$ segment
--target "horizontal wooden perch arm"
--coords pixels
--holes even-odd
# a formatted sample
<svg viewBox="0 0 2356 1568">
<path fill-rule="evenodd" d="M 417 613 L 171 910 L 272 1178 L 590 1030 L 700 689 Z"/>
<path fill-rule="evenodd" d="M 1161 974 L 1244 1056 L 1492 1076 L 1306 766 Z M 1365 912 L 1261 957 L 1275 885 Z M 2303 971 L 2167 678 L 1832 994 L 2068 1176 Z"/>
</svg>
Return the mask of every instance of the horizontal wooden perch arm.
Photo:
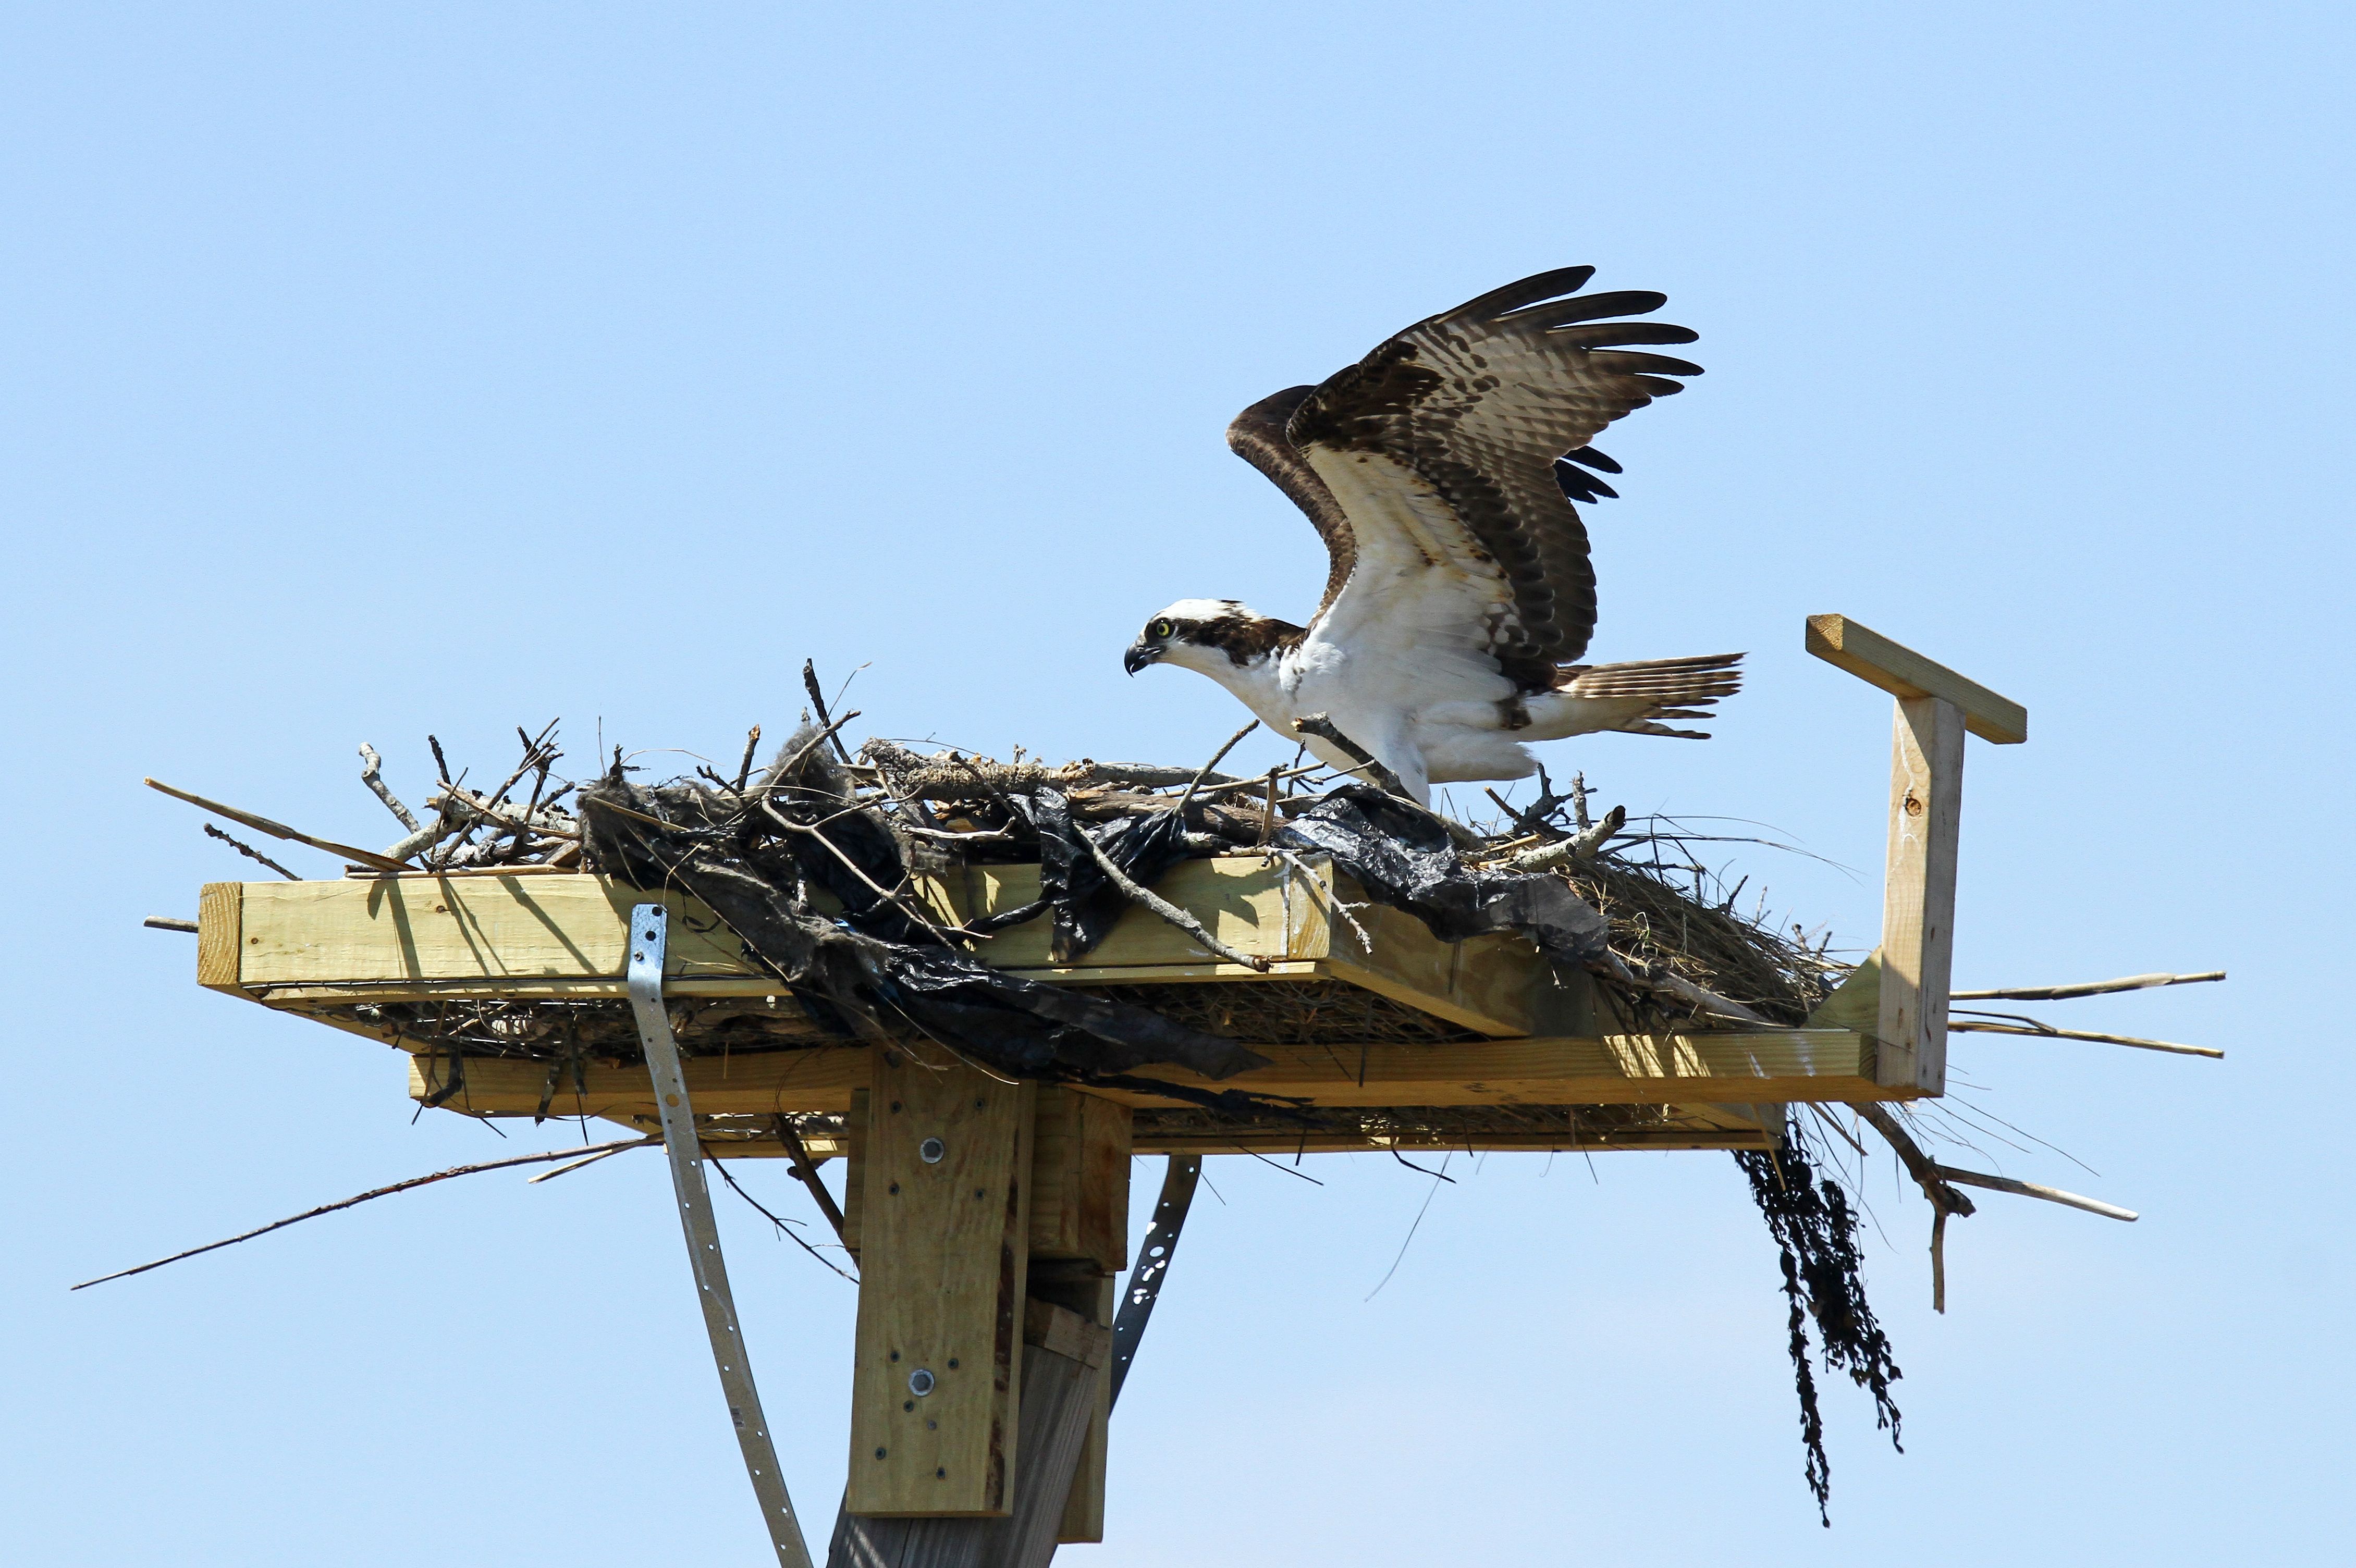
<svg viewBox="0 0 2356 1568">
<path fill-rule="evenodd" d="M 1807 618 L 1804 640 L 1806 651 L 1901 699 L 1939 698 L 1953 704 L 1963 712 L 1965 728 L 1973 734 L 1998 744 L 2022 743 L 2028 737 L 2025 708 L 1840 614 L 1816 614 Z"/>
</svg>

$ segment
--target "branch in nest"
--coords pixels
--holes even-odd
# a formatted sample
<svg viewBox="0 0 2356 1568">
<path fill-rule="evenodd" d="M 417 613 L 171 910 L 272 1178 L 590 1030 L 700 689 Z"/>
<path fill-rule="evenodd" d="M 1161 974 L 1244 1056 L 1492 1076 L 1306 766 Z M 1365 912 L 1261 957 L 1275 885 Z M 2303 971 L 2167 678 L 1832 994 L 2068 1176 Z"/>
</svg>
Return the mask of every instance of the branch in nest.
<svg viewBox="0 0 2356 1568">
<path fill-rule="evenodd" d="M 1264 973 L 1271 967 L 1268 958 L 1243 954 L 1218 940 L 1195 917 L 1134 881 L 1113 862 L 1091 835 L 1081 829 L 1074 836 L 1087 845 L 1103 873 L 1123 895 L 1188 934 L 1208 951 L 1224 959 Z"/>
<path fill-rule="evenodd" d="M 1605 843 L 1623 828 L 1627 819 L 1624 806 L 1615 806 L 1601 820 L 1572 837 L 1515 855 L 1506 865 L 1515 872 L 1537 872 L 1573 863 L 1591 863 Z"/>
<path fill-rule="evenodd" d="M 228 844 L 241 854 L 277 872 L 288 880 L 302 880 L 300 876 L 255 848 L 228 834 L 212 824 L 206 823 L 203 829 L 208 836 Z"/>
<path fill-rule="evenodd" d="M 872 739 L 862 744 L 860 754 L 884 774 L 896 794 L 914 799 L 945 802 L 992 800 L 1002 795 L 1032 792 L 1045 786 L 1065 793 L 1093 787 L 1119 786 L 1162 788 L 1184 786 L 1200 775 L 1202 787 L 1220 787 L 1258 782 L 1191 768 L 1128 763 L 1100 763 L 1086 759 L 1052 767 L 1038 762 L 1001 763 L 987 759 L 969 759 L 953 752 L 926 757 L 886 740 Z"/>
<path fill-rule="evenodd" d="M 2061 1029 L 2040 1024 L 2031 1027 L 1951 1018 L 1946 1027 L 1952 1032 L 1985 1032 L 2014 1036 L 2040 1037 L 2114 1044 L 2157 1051 L 2222 1059 L 2225 1054 L 2222 1050 L 2136 1037 Z"/>
<path fill-rule="evenodd" d="M 2040 987 L 2008 988 L 1951 992 L 1950 1000 L 1992 1000 L 1996 999 L 2048 1001 L 2187 984 L 2223 981 L 2227 976 L 2223 971 L 2182 975 L 2160 973 L 2136 976 L 2105 981 Z"/>
<path fill-rule="evenodd" d="M 381 757 L 370 744 L 364 741 L 359 746 L 359 754 L 363 759 L 362 781 L 411 833 L 419 832 L 420 825 L 412 813 L 390 790 L 380 778 Z"/>
</svg>

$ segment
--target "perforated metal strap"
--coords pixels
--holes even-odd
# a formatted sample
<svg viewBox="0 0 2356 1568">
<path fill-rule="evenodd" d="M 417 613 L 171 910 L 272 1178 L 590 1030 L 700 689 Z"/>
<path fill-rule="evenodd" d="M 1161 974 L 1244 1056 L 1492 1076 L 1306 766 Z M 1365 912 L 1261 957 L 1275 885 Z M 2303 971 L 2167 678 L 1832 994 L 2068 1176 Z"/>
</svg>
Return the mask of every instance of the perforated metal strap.
<svg viewBox="0 0 2356 1568">
<path fill-rule="evenodd" d="M 662 904 L 639 904 L 632 912 L 626 986 L 659 1110 L 666 1148 L 699 1298 L 723 1388 L 744 1461 L 780 1563 L 788 1568 L 812 1568 L 810 1558 L 782 1477 L 744 1347 L 704 1176 L 694 1117 L 678 1049 L 664 1006 L 662 988 L 668 912 Z"/>
<path fill-rule="evenodd" d="M 1114 1324 L 1110 1401 L 1116 1403 L 1162 1285 L 1201 1173 L 1201 1156 L 1173 1154 L 1169 1158 L 1162 1188 Z"/>
</svg>

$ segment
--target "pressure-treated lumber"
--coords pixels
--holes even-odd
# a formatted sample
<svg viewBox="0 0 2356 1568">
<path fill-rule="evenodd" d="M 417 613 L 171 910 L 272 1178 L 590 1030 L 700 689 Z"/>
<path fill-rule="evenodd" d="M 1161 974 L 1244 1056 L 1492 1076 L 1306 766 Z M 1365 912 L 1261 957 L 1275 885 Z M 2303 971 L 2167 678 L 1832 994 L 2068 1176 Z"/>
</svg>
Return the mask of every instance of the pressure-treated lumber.
<svg viewBox="0 0 2356 1568">
<path fill-rule="evenodd" d="M 1804 638 L 1806 651 L 1839 667 L 1903 700 L 1935 697 L 1959 708 L 1969 732 L 1997 744 L 2022 743 L 2027 740 L 2027 713 L 2021 706 L 1841 614 L 1819 614 L 1807 617 Z"/>
<path fill-rule="evenodd" d="M 234 971 L 217 966 L 209 984 L 240 989 L 268 1005 L 488 997 L 620 997 L 628 908 L 657 897 L 671 910 L 676 951 L 667 963 L 666 994 L 680 997 L 785 994 L 704 905 L 675 891 L 657 896 L 590 874 L 456 878 L 419 875 L 332 881 L 242 884 L 241 904 L 217 911 L 216 926 L 236 912 L 239 935 L 213 934 L 209 948 L 234 948 Z M 1245 856 L 1186 860 L 1157 882 L 1160 893 L 1189 910 L 1227 948 L 1269 964 L 1266 971 L 1223 961 L 1146 911 L 1130 910 L 1100 945 L 1076 964 L 1051 964 L 1044 921 L 1016 926 L 980 943 L 976 955 L 992 965 L 1055 985 L 1339 977 L 1476 1032 L 1506 1037 L 1533 1032 L 1532 999 L 1547 971 L 1532 944 L 1508 935 L 1443 944 L 1408 914 L 1373 905 L 1356 912 L 1372 947 L 1347 923 L 1328 921 L 1334 901 L 1361 904 L 1365 895 L 1323 858 Z M 912 895 L 946 923 L 1000 912 L 1038 899 L 1038 866 L 978 866 L 912 883 Z M 209 945 L 200 909 L 199 946 Z"/>
<path fill-rule="evenodd" d="M 205 883 L 199 893 L 198 979 L 201 987 L 235 992 L 239 988 L 241 949 L 243 942 L 242 908 L 244 883 Z"/>
<path fill-rule="evenodd" d="M 1138 1067 L 1128 1076 L 1203 1088 L 1242 1089 L 1338 1107 L 1690 1104 L 1911 1098 L 1913 1092 L 1887 1093 L 1874 1081 L 1873 1047 L 1859 1032 L 1845 1028 L 1487 1040 L 1455 1044 L 1256 1045 L 1271 1064 L 1215 1082 L 1167 1064 Z M 688 1060 L 690 1091 L 704 1114 L 747 1115 L 849 1111 L 852 1091 L 868 1083 L 870 1047 L 830 1046 Z M 475 1115 L 527 1115 L 538 1113 L 548 1078 L 545 1062 L 475 1059 L 465 1062 L 463 1088 L 445 1104 Z M 608 1116 L 653 1113 L 652 1090 L 637 1068 L 593 1063 L 586 1069 L 587 1091 L 576 1097 L 568 1083 L 552 1108 L 559 1113 Z M 422 1054 L 409 1059 L 411 1094 L 423 1100 L 445 1083 L 450 1059 Z M 1188 1102 L 1138 1088 L 1091 1090 L 1126 1104 L 1180 1106 Z"/>
<path fill-rule="evenodd" d="M 1029 1250 L 1033 1259 L 1084 1261 L 1107 1275 L 1125 1269 L 1130 1155 L 1130 1110 L 1108 1099 L 1058 1084 L 1039 1088 L 1033 1145 Z"/>
<path fill-rule="evenodd" d="M 1030 1156 L 1036 1084 L 1010 1084 L 954 1061 L 920 1061 L 905 1049 L 875 1052 L 863 1148 L 861 1272 L 847 1509 L 861 1515 L 998 1515 L 1009 1511 L 1017 1465 L 1017 1350 L 1027 1259 Z"/>
<path fill-rule="evenodd" d="M 1058 1524 L 1083 1449 L 1102 1369 L 1109 1359 L 1110 1330 L 1066 1309 L 1035 1300 L 1026 1302 L 1022 1322 L 1020 1444 L 1025 1460 L 1015 1481 L 1006 1518 L 862 1517 L 847 1507 L 840 1516 L 827 1559 L 829 1568 L 1046 1568 L 1055 1549 Z"/>
<path fill-rule="evenodd" d="M 1944 1093 L 1946 1022 L 1951 976 L 1965 737 L 1964 711 L 1942 697 L 1899 699 L 1893 727 L 1892 768 L 1877 1022 L 1878 1081 L 1883 1089 L 1910 1088 L 1933 1096 Z"/>
</svg>

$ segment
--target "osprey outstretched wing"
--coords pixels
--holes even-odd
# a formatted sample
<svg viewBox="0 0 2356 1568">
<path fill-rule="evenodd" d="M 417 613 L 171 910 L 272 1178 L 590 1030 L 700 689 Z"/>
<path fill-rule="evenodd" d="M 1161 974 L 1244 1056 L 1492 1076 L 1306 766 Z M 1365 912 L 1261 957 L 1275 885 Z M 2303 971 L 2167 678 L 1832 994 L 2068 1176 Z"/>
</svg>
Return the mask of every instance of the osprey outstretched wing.
<svg viewBox="0 0 2356 1568">
<path fill-rule="evenodd" d="M 1323 713 L 1424 799 L 1432 782 L 1525 776 L 1536 764 L 1519 742 L 1604 730 L 1705 738 L 1661 721 L 1697 717 L 1737 688 L 1739 654 L 1579 667 L 1597 624 L 1595 585 L 1585 528 L 1573 504 L 1615 495 L 1601 475 L 1620 466 L 1588 444 L 1607 424 L 1700 374 L 1698 366 L 1633 347 L 1687 343 L 1697 336 L 1685 327 L 1633 319 L 1666 303 L 1651 291 L 1578 294 L 1594 271 L 1582 266 L 1543 272 L 1414 325 L 1316 387 L 1296 387 L 1253 404 L 1229 426 L 1228 443 L 1277 484 L 1306 514 L 1328 547 L 1330 569 L 1323 600 L 1306 627 L 1260 615 L 1230 600 L 1181 600 L 1150 621 L 1126 658 L 1130 671 L 1167 659 L 1212 676 L 1281 732 L 1308 713 Z M 1312 740 L 1323 760 L 1342 765 L 1347 754 Z"/>
<path fill-rule="evenodd" d="M 1595 269 L 1579 266 L 1539 273 L 1413 325 L 1316 387 L 1295 387 L 1252 405 L 1230 425 L 1228 443 L 1301 506 L 1325 541 L 1333 562 L 1318 616 L 1371 627 L 1398 608 L 1400 595 L 1442 593 L 1484 636 L 1480 645 L 1521 691 L 1551 690 L 1558 667 L 1583 654 L 1596 624 L 1595 585 L 1585 528 L 1572 503 L 1617 494 L 1588 470 L 1621 472 L 1588 443 L 1622 415 L 1684 388 L 1670 377 L 1701 375 L 1700 366 L 1627 346 L 1689 344 L 1697 334 L 1672 324 L 1615 319 L 1660 309 L 1666 296 L 1639 290 L 1577 295 Z"/>
</svg>

